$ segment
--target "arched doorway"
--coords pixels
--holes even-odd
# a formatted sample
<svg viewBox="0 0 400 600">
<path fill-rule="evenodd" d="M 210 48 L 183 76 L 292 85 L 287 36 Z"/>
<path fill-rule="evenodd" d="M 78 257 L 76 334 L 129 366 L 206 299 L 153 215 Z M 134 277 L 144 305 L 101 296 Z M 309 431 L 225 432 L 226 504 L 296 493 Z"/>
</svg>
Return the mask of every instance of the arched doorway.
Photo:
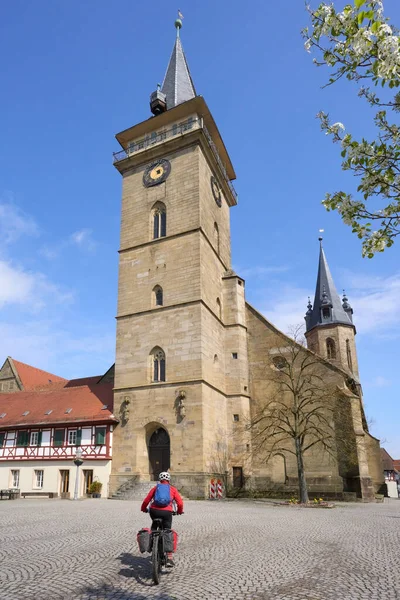
<svg viewBox="0 0 400 600">
<path fill-rule="evenodd" d="M 160 427 L 153 432 L 149 440 L 148 450 L 149 450 L 150 473 L 152 480 L 157 480 L 160 472 L 169 470 L 170 464 L 170 439 L 167 431 Z"/>
</svg>

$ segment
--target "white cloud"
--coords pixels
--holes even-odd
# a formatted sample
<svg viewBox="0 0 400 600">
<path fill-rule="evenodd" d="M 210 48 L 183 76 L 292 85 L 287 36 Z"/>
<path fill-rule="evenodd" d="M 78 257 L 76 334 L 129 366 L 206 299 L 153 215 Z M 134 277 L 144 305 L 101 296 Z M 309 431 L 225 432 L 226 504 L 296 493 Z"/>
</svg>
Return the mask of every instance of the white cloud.
<svg viewBox="0 0 400 600">
<path fill-rule="evenodd" d="M 71 242 L 77 246 L 89 252 L 93 252 L 96 246 L 96 242 L 93 239 L 92 234 L 92 230 L 84 228 L 80 230 L 73 233 L 70 237 Z"/>
<path fill-rule="evenodd" d="M 399 273 L 389 277 L 374 276 L 370 278 L 363 277 L 347 272 L 345 277 L 349 282 L 348 296 L 354 310 L 354 321 L 360 334 L 371 333 L 377 334 L 380 336 L 399 336 L 400 315 L 398 309 L 398 303 L 400 296 L 400 275 Z"/>
<path fill-rule="evenodd" d="M 387 379 L 386 377 L 380 376 L 376 376 L 375 378 L 368 382 L 369 381 L 366 382 L 365 387 L 374 387 L 379 388 L 388 387 L 392 384 L 391 380 Z"/>
<path fill-rule="evenodd" d="M 3 244 L 8 244 L 16 242 L 21 236 L 35 236 L 39 234 L 39 229 L 34 219 L 10 201 L 0 201 L 0 242 Z"/>
<path fill-rule="evenodd" d="M 260 278 L 266 275 L 278 274 L 281 273 L 286 272 L 291 268 L 288 266 L 252 266 L 254 267 L 242 268 L 238 267 L 234 269 L 240 277 L 247 278 Z"/>
<path fill-rule="evenodd" d="M 400 337 L 400 313 L 398 306 L 400 295 L 400 273 L 389 277 L 373 276 L 369 278 L 347 271 L 344 278 L 346 283 L 346 291 L 354 311 L 354 321 L 358 334 L 365 334 L 388 338 L 389 337 Z M 286 333 L 290 326 L 303 323 L 306 310 L 307 297 L 310 296 L 313 303 L 313 291 L 303 288 L 288 285 L 275 277 L 270 289 L 264 288 L 263 297 L 268 299 L 259 308 L 270 322 Z"/>
<path fill-rule="evenodd" d="M 68 378 L 101 374 L 114 362 L 115 347 L 115 334 L 112 329 L 113 323 L 109 326 L 108 330 L 102 325 L 101 329 L 95 329 L 85 326 L 79 327 L 75 333 L 63 329 L 59 321 L 47 319 L 36 320 L 28 320 L 21 324 L 11 324 L 0 321 L 0 357 L 4 358 L 9 355 L 18 360 Z"/>
<path fill-rule="evenodd" d="M 73 299 L 73 295 L 71 291 L 62 289 L 62 288 L 50 282 L 44 274 L 36 272 L 30 272 L 25 270 L 20 266 L 16 266 L 9 262 L 0 259 L 0 308 L 10 304 L 18 305 L 29 312 L 36 312 L 41 310 L 49 304 L 53 305 L 70 303 Z"/>
<path fill-rule="evenodd" d="M 96 250 L 97 244 L 95 240 L 93 239 L 92 230 L 85 228 L 73 233 L 66 239 L 53 246 L 44 245 L 38 252 L 45 258 L 51 260 L 59 257 L 62 251 L 67 248 L 76 247 L 83 251 L 83 252 L 92 253 Z"/>
<path fill-rule="evenodd" d="M 285 333 L 291 330 L 292 326 L 303 325 L 306 308 L 307 298 L 310 294 L 309 290 L 293 287 L 285 284 L 279 285 L 275 279 L 273 287 L 273 294 L 268 292 L 268 299 L 259 309 L 272 324 Z"/>
</svg>

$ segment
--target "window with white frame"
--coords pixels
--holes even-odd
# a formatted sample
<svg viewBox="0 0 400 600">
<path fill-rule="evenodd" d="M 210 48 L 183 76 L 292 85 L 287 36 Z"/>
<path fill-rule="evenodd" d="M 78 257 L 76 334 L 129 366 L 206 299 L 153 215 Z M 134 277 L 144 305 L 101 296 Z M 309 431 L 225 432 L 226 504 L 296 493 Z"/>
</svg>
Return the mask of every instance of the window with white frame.
<svg viewBox="0 0 400 600">
<path fill-rule="evenodd" d="M 43 479 L 44 471 L 42 470 L 35 470 L 34 473 L 34 487 L 37 488 L 43 488 Z"/>
<path fill-rule="evenodd" d="M 20 472 L 19 470 L 11 470 L 11 487 L 14 488 L 19 488 Z"/>
<path fill-rule="evenodd" d="M 35 431 L 32 431 L 30 437 L 30 445 L 32 446 L 36 446 L 38 445 L 39 437 L 39 432 Z"/>
<path fill-rule="evenodd" d="M 77 431 L 75 430 L 70 430 L 68 433 L 68 444 L 71 445 L 76 445 L 77 439 Z"/>
</svg>

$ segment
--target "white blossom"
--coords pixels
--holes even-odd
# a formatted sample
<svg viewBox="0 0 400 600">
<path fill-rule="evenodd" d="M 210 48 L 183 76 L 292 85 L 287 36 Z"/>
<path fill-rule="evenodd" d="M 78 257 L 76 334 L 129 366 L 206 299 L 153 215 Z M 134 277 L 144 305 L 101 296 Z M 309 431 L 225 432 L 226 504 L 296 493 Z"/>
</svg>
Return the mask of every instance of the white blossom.
<svg viewBox="0 0 400 600">
<path fill-rule="evenodd" d="M 384 23 L 380 25 L 379 30 L 380 35 L 381 33 L 385 34 L 392 35 L 393 32 L 391 27 L 386 23 Z"/>
</svg>

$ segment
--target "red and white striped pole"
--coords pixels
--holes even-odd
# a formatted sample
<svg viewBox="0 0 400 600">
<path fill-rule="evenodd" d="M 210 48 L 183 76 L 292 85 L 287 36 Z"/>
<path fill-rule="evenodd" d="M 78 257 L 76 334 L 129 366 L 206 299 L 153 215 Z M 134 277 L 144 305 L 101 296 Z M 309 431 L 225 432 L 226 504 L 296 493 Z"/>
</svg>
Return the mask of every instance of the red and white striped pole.
<svg viewBox="0 0 400 600">
<path fill-rule="evenodd" d="M 216 499 L 217 490 L 216 485 L 216 480 L 212 479 L 211 478 L 210 485 L 210 499 Z"/>
<path fill-rule="evenodd" d="M 221 480 L 218 480 L 217 485 L 217 497 L 218 499 L 222 499 L 223 497 L 223 485 Z"/>
</svg>

